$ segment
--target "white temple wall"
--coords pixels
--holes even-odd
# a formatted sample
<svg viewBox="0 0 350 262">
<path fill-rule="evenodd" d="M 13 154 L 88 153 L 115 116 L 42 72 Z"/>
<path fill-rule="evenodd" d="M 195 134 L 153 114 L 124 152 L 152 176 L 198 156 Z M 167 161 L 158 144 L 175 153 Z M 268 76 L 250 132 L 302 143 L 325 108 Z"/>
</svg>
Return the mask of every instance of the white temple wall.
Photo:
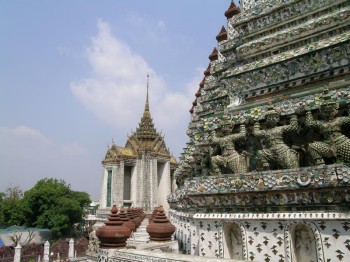
<svg viewBox="0 0 350 262">
<path fill-rule="evenodd" d="M 194 221 L 190 224 L 189 232 L 191 244 L 190 242 L 190 254 L 192 255 L 199 256 L 199 240 L 200 242 L 199 235 L 199 228 L 200 228 L 198 224 Z M 189 218 L 188 221 L 190 221 Z"/>
<path fill-rule="evenodd" d="M 198 237 L 199 239 L 199 256 L 212 257 L 223 257 L 222 254 L 222 248 L 223 250 L 222 244 L 221 231 L 222 233 L 221 226 L 222 226 L 220 222 L 221 221 L 213 220 L 208 220 L 206 221 L 197 221 L 199 226 L 198 233 L 199 233 Z"/>
<path fill-rule="evenodd" d="M 110 208 L 115 203 L 118 207 L 122 206 L 123 186 L 124 181 L 123 180 L 124 176 L 123 174 L 124 168 L 123 163 L 119 163 L 121 164 L 117 164 L 109 166 L 104 166 L 103 171 L 103 175 L 101 187 L 100 201 L 100 205 L 99 209 L 103 209 Z M 110 196 L 110 206 L 107 206 L 108 198 L 108 173 L 111 172 Z"/>
<path fill-rule="evenodd" d="M 161 160 L 154 158 L 150 158 L 146 155 L 143 155 L 142 157 L 133 162 L 127 162 L 121 161 L 117 164 L 109 165 L 103 167 L 100 201 L 100 209 L 108 209 L 114 204 L 119 207 L 126 206 L 131 204 L 134 207 L 142 207 L 145 211 L 150 212 L 156 207 L 162 204 L 166 213 L 169 209 L 169 205 L 166 198 L 171 194 L 170 167 L 169 161 Z M 108 172 L 111 172 L 111 195 L 110 206 L 107 206 L 108 178 Z"/>
<path fill-rule="evenodd" d="M 123 194 L 123 198 L 124 202 L 126 200 L 130 201 L 131 199 L 131 182 L 132 170 L 132 166 L 124 166 L 124 182 L 123 189 L 124 187 Z"/>
<path fill-rule="evenodd" d="M 145 185 L 144 176 L 142 170 L 142 159 L 138 159 L 137 161 L 136 159 L 136 165 L 135 169 L 136 175 L 136 183 L 132 185 L 134 185 L 134 186 L 136 198 L 136 202 L 133 203 L 133 206 L 138 207 L 143 207 L 144 201 L 143 203 L 144 195 L 144 191 Z"/>
<path fill-rule="evenodd" d="M 117 207 L 122 207 L 123 205 L 124 184 L 124 162 L 121 161 L 118 165 L 113 166 L 113 170 L 112 189 L 112 205 L 116 203 Z"/>
<path fill-rule="evenodd" d="M 112 170 L 112 182 L 113 180 L 113 166 L 105 166 L 103 167 L 102 182 L 101 186 L 100 203 L 100 209 L 108 208 L 107 205 L 107 192 L 108 176 L 108 172 Z M 111 186 L 111 201 L 112 203 L 113 195 L 113 186 L 112 184 Z M 113 182 L 111 183 L 113 184 Z"/>
<path fill-rule="evenodd" d="M 152 211 L 157 205 L 157 196 L 158 192 L 157 181 L 157 159 L 150 159 L 149 162 L 150 169 L 149 172 L 150 180 L 149 178 L 150 196 L 150 210 L 148 211 Z"/>
<path fill-rule="evenodd" d="M 170 221 L 177 227 L 175 236 L 184 253 L 208 257 L 227 258 L 234 258 L 232 250 L 235 254 L 242 252 L 242 260 L 255 261 L 273 261 L 294 262 L 299 257 L 306 257 L 311 260 L 319 262 L 344 261 L 350 257 L 350 215 L 346 213 L 297 213 L 290 214 L 286 213 L 264 214 L 209 214 L 199 213 L 191 215 L 170 210 Z M 231 224 L 237 225 L 233 237 L 230 233 Z M 301 233 L 295 231 L 302 228 Z"/>
<path fill-rule="evenodd" d="M 99 201 L 100 205 L 99 208 L 106 208 L 106 195 L 107 181 L 106 183 L 107 175 L 107 171 L 105 167 L 103 167 L 101 183 L 100 197 Z"/>
<path fill-rule="evenodd" d="M 179 252 L 185 254 L 198 255 L 198 251 L 199 245 L 195 244 L 198 242 L 198 232 L 199 228 L 198 225 L 195 225 L 192 216 L 184 213 L 179 213 L 169 212 L 169 218 L 176 228 L 176 230 L 174 234 L 174 238 L 178 241 Z"/>
<path fill-rule="evenodd" d="M 139 184 L 139 180 L 137 176 L 137 167 L 135 166 L 134 165 L 131 169 L 131 182 L 130 191 L 131 189 L 130 196 L 130 200 L 133 201 L 133 205 L 137 206 L 137 194 L 139 189 L 138 188 Z"/>
<path fill-rule="evenodd" d="M 153 195 L 152 180 L 152 175 L 153 169 L 152 160 L 147 155 L 143 155 L 142 158 L 141 172 L 143 177 L 143 182 L 142 195 L 143 193 L 142 199 L 142 203 L 141 207 L 147 212 L 149 212 L 154 209 L 152 209 L 152 199 Z"/>
<path fill-rule="evenodd" d="M 164 162 L 162 161 L 158 161 L 157 164 L 157 205 L 162 205 L 164 209 L 165 212 L 167 213 L 169 209 L 169 205 L 167 201 L 167 196 L 171 194 L 170 168 L 170 164 L 169 161 Z"/>
</svg>

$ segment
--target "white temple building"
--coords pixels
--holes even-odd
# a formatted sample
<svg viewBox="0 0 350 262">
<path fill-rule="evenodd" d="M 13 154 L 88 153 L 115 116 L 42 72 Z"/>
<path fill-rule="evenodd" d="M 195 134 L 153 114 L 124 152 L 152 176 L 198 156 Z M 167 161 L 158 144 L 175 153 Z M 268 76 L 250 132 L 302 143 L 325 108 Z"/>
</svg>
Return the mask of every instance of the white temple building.
<svg viewBox="0 0 350 262">
<path fill-rule="evenodd" d="M 128 138 L 124 148 L 113 143 L 108 150 L 102 163 L 103 170 L 100 200 L 100 206 L 97 212 L 97 217 L 103 217 L 110 213 L 110 209 L 114 203 L 119 207 L 139 207 L 143 208 L 145 212 L 151 212 L 157 206 L 162 205 L 167 212 L 170 205 L 167 202 L 167 196 L 171 194 L 171 184 L 173 172 L 177 164 L 176 160 L 171 154 L 166 146 L 163 136 L 156 131 L 149 109 L 148 92 L 149 85 L 147 81 L 147 94 L 144 112 L 138 127 Z"/>
</svg>

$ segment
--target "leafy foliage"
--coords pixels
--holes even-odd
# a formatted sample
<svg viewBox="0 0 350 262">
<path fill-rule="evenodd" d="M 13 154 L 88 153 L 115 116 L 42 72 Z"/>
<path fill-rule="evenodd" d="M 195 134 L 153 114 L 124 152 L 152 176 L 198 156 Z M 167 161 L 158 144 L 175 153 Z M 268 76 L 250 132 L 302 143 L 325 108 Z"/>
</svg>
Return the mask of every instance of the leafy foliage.
<svg viewBox="0 0 350 262">
<path fill-rule="evenodd" d="M 24 196 L 20 191 L 16 193 L 13 189 L 10 195 L 8 193 L 0 195 L 0 221 L 4 226 L 17 225 L 24 225 L 30 227 L 46 228 L 51 230 L 53 238 L 57 239 L 60 237 L 70 235 L 73 231 L 74 225 L 83 221 L 85 207 L 91 202 L 88 194 L 84 192 L 80 192 L 71 190 L 70 185 L 66 184 L 63 180 L 51 179 L 46 178 L 38 181 L 34 187 L 24 193 Z"/>
<path fill-rule="evenodd" d="M 12 225 L 21 225 L 24 221 L 24 217 L 22 211 L 21 213 L 22 207 L 22 201 L 23 193 L 20 189 L 19 187 L 15 187 L 11 188 L 7 188 L 5 193 L 1 193 L 0 196 L 0 225 L 6 227 Z"/>
</svg>

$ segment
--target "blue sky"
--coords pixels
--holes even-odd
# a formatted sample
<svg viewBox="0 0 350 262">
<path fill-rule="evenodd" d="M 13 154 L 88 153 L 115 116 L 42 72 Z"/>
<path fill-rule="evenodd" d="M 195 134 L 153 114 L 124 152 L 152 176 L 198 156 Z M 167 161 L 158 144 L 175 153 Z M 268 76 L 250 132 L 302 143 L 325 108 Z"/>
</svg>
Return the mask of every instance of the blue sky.
<svg viewBox="0 0 350 262">
<path fill-rule="evenodd" d="M 189 110 L 209 61 L 208 57 L 217 43 L 215 37 L 226 22 L 225 12 L 230 4 L 230 0 L 149 0 L 145 1 L 129 0 L 100 1 L 72 0 L 49 1 L 39 0 L 34 1 L 0 0 L 0 113 L 0 192 L 4 192 L 7 187 L 19 186 L 24 190 L 31 188 L 40 178 L 51 177 L 65 180 L 75 190 L 88 192 L 93 200 L 98 200 L 102 173 L 101 161 L 113 139 L 117 145 L 124 146 L 128 135 L 137 127 L 143 112 L 146 93 L 146 74 L 150 73 L 150 110 L 157 130 L 165 135 L 166 144 L 178 159 L 187 140 L 186 131 L 190 117 Z"/>
</svg>

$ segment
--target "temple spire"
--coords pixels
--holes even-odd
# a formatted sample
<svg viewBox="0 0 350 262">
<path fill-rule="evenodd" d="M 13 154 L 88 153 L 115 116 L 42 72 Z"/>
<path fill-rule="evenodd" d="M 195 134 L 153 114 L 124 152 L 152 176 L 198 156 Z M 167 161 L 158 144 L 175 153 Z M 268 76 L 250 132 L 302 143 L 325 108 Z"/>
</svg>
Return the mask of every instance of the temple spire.
<svg viewBox="0 0 350 262">
<path fill-rule="evenodd" d="M 147 90 L 146 101 L 145 108 L 145 112 L 148 111 L 149 113 L 149 74 L 147 74 Z"/>
<path fill-rule="evenodd" d="M 132 148 L 136 152 L 142 152 L 146 151 L 164 155 L 170 155 L 169 150 L 165 146 L 164 137 L 158 133 L 154 125 L 151 115 L 149 107 L 149 89 L 150 85 L 149 78 L 149 74 L 147 74 L 147 83 L 146 85 L 147 89 L 145 105 L 144 111 L 138 126 L 135 131 L 129 136 L 125 148 Z"/>
<path fill-rule="evenodd" d="M 149 74 L 147 74 L 147 91 L 146 98 L 145 109 L 143 114 L 143 118 L 151 118 L 149 106 Z"/>
<path fill-rule="evenodd" d="M 158 134 L 154 126 L 152 118 L 150 113 L 149 106 L 149 74 L 147 74 L 147 90 L 145 108 L 143 115 L 139 124 L 139 126 L 134 134 L 140 140 L 148 139 L 152 140 L 158 136 Z"/>
</svg>

